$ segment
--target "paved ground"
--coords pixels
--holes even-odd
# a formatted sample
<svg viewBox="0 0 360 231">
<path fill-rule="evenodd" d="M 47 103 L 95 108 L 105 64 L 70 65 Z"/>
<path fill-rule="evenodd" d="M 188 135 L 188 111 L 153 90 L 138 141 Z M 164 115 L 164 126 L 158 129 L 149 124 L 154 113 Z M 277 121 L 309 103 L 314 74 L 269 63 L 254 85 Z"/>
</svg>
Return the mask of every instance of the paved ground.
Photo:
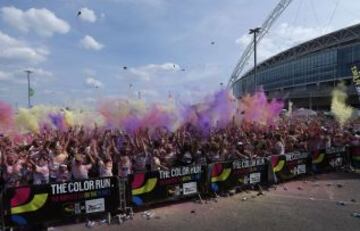
<svg viewBox="0 0 360 231">
<path fill-rule="evenodd" d="M 254 230 L 275 231 L 284 230 L 311 231 L 324 230 L 328 231 L 337 230 L 351 231 L 360 230 L 360 218 L 352 217 L 352 212 L 360 212 L 360 175 L 354 175 L 343 173 L 333 173 L 312 177 L 283 184 L 264 192 L 264 196 L 256 196 L 256 192 L 245 192 L 226 198 L 221 198 L 216 202 L 208 202 L 204 204 L 199 204 L 192 202 L 177 204 L 151 210 L 153 217 L 149 220 L 144 217 L 141 212 L 137 213 L 132 221 L 128 221 L 120 225 L 114 224 L 110 225 L 104 224 L 95 226 L 91 230 L 121 230 L 128 231 L 142 230 L 150 231 L 157 230 L 176 231 L 181 230 L 192 231 L 201 230 L 214 231 L 221 230 L 232 231 L 245 230 L 250 231 Z M 88 230 L 83 223 L 64 227 L 56 227 L 55 230 Z M 343 201 L 346 205 L 337 205 L 338 201 Z"/>
</svg>

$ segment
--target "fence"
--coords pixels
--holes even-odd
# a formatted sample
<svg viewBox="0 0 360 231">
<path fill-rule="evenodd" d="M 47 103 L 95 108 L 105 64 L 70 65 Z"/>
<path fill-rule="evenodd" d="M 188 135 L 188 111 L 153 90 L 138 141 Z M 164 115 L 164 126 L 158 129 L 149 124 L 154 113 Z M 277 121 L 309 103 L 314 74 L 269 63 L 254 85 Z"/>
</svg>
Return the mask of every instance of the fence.
<svg viewBox="0 0 360 231">
<path fill-rule="evenodd" d="M 347 153 L 346 147 L 332 147 L 332 148 L 320 150 L 313 152 L 312 153 L 312 169 L 314 173 L 320 173 L 326 171 L 338 169 L 339 167 L 343 166 L 345 158 L 346 158 L 346 151 Z"/>
<path fill-rule="evenodd" d="M 343 147 L 317 151 L 312 153 L 304 152 L 295 152 L 282 155 L 274 155 L 266 158 L 243 159 L 214 163 L 203 166 L 198 165 L 179 167 L 175 167 L 165 171 L 140 172 L 129 176 L 126 180 L 113 177 L 40 185 L 25 186 L 5 189 L 0 195 L 1 222 L 3 226 L 12 227 L 31 225 L 42 223 L 52 223 L 79 216 L 86 217 L 92 214 L 105 213 L 117 214 L 127 205 L 131 204 L 136 207 L 194 196 L 222 192 L 237 187 L 243 188 L 259 184 L 272 184 L 274 176 L 282 182 L 310 172 L 319 173 L 335 170 L 344 165 L 347 159 L 352 168 L 360 169 L 360 146 L 347 148 Z"/>
<path fill-rule="evenodd" d="M 351 146 L 350 148 L 349 146 L 350 161 L 351 167 L 352 167 L 357 170 L 360 170 L 360 146 Z"/>
<path fill-rule="evenodd" d="M 134 206 L 140 206 L 157 202 L 161 202 L 169 200 L 178 199 L 195 195 L 197 195 L 203 191 L 201 186 L 205 185 L 206 177 L 205 179 L 206 170 L 205 166 L 196 165 L 198 166 L 188 166 L 172 168 L 165 171 L 141 172 L 134 175 L 130 176 L 132 202 Z"/>
<path fill-rule="evenodd" d="M 229 162 L 223 162 L 215 163 L 208 165 L 208 172 L 210 173 L 208 176 L 208 191 L 215 193 L 221 192 L 237 187 L 246 187 L 250 185 L 259 184 L 263 184 L 267 182 L 267 158 L 255 158 L 253 159 L 248 159 L 236 160 Z"/>
<path fill-rule="evenodd" d="M 51 184 L 25 186 L 13 188 L 8 188 L 3 192 L 2 199 L 3 203 L 2 208 L 3 221 L 6 226 L 22 226 L 56 222 L 77 216 L 87 216 L 91 214 L 110 212 L 112 213 L 117 212 L 119 205 L 119 199 L 118 182 L 115 176 L 108 178 L 102 178 Z"/>
<path fill-rule="evenodd" d="M 309 173 L 311 170 L 311 158 L 310 153 L 306 152 L 295 152 L 291 153 L 288 153 L 284 155 L 275 155 L 270 157 L 271 165 L 273 173 L 276 175 L 277 179 L 281 180 L 282 181 L 291 179 L 295 177 Z"/>
</svg>

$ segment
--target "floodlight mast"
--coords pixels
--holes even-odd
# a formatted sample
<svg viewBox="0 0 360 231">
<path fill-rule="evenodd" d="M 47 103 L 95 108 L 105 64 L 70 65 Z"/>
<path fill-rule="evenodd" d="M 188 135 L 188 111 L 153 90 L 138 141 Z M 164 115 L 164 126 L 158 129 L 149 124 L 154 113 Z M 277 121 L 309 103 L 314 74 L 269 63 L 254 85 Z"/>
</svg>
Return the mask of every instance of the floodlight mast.
<svg viewBox="0 0 360 231">
<path fill-rule="evenodd" d="M 254 48 L 255 44 L 258 44 L 269 31 L 272 26 L 285 10 L 293 0 L 281 0 L 276 6 L 271 13 L 267 18 L 265 22 L 261 25 L 261 29 L 257 35 L 255 42 L 253 39 L 250 43 L 245 49 L 231 76 L 228 82 L 227 88 L 228 87 L 229 88 L 233 87 L 234 83 L 241 77 L 242 72 L 243 72 L 246 65 L 251 56 L 254 52 Z"/>
</svg>

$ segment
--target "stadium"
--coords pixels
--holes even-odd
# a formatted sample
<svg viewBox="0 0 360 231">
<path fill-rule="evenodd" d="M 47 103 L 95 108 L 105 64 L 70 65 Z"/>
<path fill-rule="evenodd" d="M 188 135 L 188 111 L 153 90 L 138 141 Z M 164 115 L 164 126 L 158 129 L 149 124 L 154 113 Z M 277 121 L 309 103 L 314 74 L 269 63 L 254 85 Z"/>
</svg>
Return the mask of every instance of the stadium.
<svg viewBox="0 0 360 231">
<path fill-rule="evenodd" d="M 284 51 L 268 59 L 257 65 L 256 70 L 256 78 L 254 78 L 254 69 L 251 69 L 235 82 L 233 86 L 234 95 L 239 98 L 248 93 L 250 93 L 261 85 L 269 98 L 281 98 L 293 102 L 294 106 L 308 108 L 316 110 L 329 110 L 331 103 L 331 92 L 338 82 L 343 81 L 347 87 L 348 103 L 354 106 L 359 106 L 359 101 L 354 87 L 352 83 L 352 78 L 351 67 L 360 65 L 360 23 L 352 26 L 333 32 L 311 40 Z"/>
</svg>

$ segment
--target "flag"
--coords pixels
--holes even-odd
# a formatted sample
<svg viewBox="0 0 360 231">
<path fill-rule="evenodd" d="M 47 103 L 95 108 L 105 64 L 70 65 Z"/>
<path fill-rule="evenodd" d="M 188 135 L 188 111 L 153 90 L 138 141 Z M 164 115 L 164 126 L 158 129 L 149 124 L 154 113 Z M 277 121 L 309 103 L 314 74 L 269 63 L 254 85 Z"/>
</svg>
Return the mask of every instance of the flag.
<svg viewBox="0 0 360 231">
<path fill-rule="evenodd" d="M 30 88 L 29 91 L 29 95 L 30 97 L 34 96 L 35 92 L 34 89 Z"/>
</svg>

